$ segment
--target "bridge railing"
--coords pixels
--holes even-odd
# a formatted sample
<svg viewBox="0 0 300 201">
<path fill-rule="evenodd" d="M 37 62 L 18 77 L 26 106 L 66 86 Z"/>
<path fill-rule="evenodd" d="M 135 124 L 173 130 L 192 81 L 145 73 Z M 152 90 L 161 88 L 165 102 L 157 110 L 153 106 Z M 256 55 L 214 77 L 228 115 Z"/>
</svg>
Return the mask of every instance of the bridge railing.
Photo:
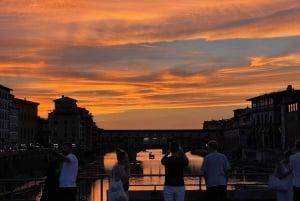
<svg viewBox="0 0 300 201">
<path fill-rule="evenodd" d="M 38 201 L 42 193 L 45 181 L 45 178 L 27 178 L 25 179 L 0 179 L 0 201 Z M 108 185 L 110 178 L 110 174 L 101 174 L 100 176 L 90 177 L 78 177 L 77 194 L 78 201 L 106 201 Z M 252 190 L 255 189 L 267 189 L 268 174 L 260 173 L 248 173 L 246 174 L 231 174 L 228 183 L 228 189 L 238 191 L 248 189 Z M 142 191 L 149 191 L 153 192 L 158 191 L 162 191 L 163 187 L 163 183 L 153 183 L 151 182 L 147 183 L 135 182 L 138 180 L 143 180 L 147 177 L 162 177 L 164 181 L 164 174 L 132 174 L 131 176 L 130 189 L 131 192 Z M 203 176 L 198 174 L 186 174 L 185 177 L 187 191 L 205 191 L 206 188 Z"/>
</svg>

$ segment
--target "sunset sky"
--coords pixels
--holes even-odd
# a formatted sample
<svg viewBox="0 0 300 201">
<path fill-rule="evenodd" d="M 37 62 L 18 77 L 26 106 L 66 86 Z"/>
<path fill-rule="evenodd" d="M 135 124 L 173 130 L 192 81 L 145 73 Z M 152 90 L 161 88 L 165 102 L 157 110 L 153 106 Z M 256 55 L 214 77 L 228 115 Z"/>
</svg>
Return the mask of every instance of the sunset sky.
<svg viewBox="0 0 300 201">
<path fill-rule="evenodd" d="M 106 129 L 201 129 L 203 121 L 208 120 L 229 118 L 233 116 L 233 110 L 251 105 L 246 99 L 267 93 L 284 90 L 290 84 L 296 89 L 300 89 L 300 0 L 294 0 L 225 0 L 219 1 L 201 0 L 100 0 L 0 0 L 0 84 L 12 89 L 11 93 L 17 97 L 40 103 L 39 108 L 39 116 L 47 118 L 49 111 L 54 109 L 54 101 L 63 95 L 76 99 L 79 107 L 84 107 L 92 113 L 97 126 Z"/>
</svg>

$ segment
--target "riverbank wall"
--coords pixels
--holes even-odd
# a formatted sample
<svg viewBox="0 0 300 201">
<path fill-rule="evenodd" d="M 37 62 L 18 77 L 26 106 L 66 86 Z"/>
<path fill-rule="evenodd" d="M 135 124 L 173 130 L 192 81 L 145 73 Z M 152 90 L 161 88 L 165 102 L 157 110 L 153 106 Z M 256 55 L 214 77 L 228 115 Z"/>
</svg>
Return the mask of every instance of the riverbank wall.
<svg viewBox="0 0 300 201">
<path fill-rule="evenodd" d="M 47 159 L 48 149 L 40 149 L 38 150 L 32 150 L 16 152 L 4 152 L 0 153 L 0 179 L 24 178 L 36 178 L 45 176 L 47 169 L 48 164 Z M 74 154 L 77 156 L 79 163 L 79 168 L 83 168 L 91 162 L 96 160 L 97 155 L 93 152 L 84 152 L 80 150 L 74 150 Z"/>
<path fill-rule="evenodd" d="M 19 177 L 17 178 L 32 177 L 37 177 L 42 176 L 43 172 L 41 171 L 46 170 L 47 166 L 46 159 L 46 153 L 45 151 L 37 150 L 29 150 L 31 151 L 9 152 L 5 152 L 0 154 L 0 178 L 3 179 L 10 178 L 14 178 Z"/>
</svg>

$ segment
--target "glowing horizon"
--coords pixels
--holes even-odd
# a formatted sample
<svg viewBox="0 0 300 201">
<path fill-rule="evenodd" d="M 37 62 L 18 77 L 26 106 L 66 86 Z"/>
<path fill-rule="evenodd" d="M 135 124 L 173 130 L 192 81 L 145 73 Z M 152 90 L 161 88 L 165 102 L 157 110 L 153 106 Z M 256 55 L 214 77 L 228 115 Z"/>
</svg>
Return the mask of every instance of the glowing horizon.
<svg viewBox="0 0 300 201">
<path fill-rule="evenodd" d="M 54 109 L 53 101 L 63 95 L 76 99 L 79 107 L 84 107 L 92 113 L 98 126 L 107 129 L 158 128 L 202 128 L 202 121 L 232 117 L 232 109 L 243 108 L 250 104 L 246 99 L 266 93 L 284 90 L 290 84 L 296 89 L 300 89 L 300 5 L 298 0 L 276 1 L 258 0 L 245 1 L 229 0 L 215 3 L 209 0 L 200 1 L 194 0 L 165 2 L 159 1 L 143 1 L 129 0 L 125 2 L 107 0 L 101 1 L 91 0 L 87 2 L 76 0 L 2 0 L 0 6 L 0 84 L 13 89 L 12 94 L 17 97 L 40 103 L 39 112 L 40 117 L 47 117 L 49 111 Z"/>
</svg>

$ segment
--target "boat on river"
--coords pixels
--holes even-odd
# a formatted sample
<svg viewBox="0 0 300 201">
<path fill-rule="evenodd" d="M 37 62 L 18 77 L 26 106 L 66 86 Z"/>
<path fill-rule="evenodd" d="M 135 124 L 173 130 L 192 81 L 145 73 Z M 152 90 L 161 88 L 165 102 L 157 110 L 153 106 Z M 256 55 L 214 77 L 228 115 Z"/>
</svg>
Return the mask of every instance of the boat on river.
<svg viewBox="0 0 300 201">
<path fill-rule="evenodd" d="M 155 154 L 154 154 L 151 152 L 149 152 L 149 159 L 155 159 Z"/>
</svg>

